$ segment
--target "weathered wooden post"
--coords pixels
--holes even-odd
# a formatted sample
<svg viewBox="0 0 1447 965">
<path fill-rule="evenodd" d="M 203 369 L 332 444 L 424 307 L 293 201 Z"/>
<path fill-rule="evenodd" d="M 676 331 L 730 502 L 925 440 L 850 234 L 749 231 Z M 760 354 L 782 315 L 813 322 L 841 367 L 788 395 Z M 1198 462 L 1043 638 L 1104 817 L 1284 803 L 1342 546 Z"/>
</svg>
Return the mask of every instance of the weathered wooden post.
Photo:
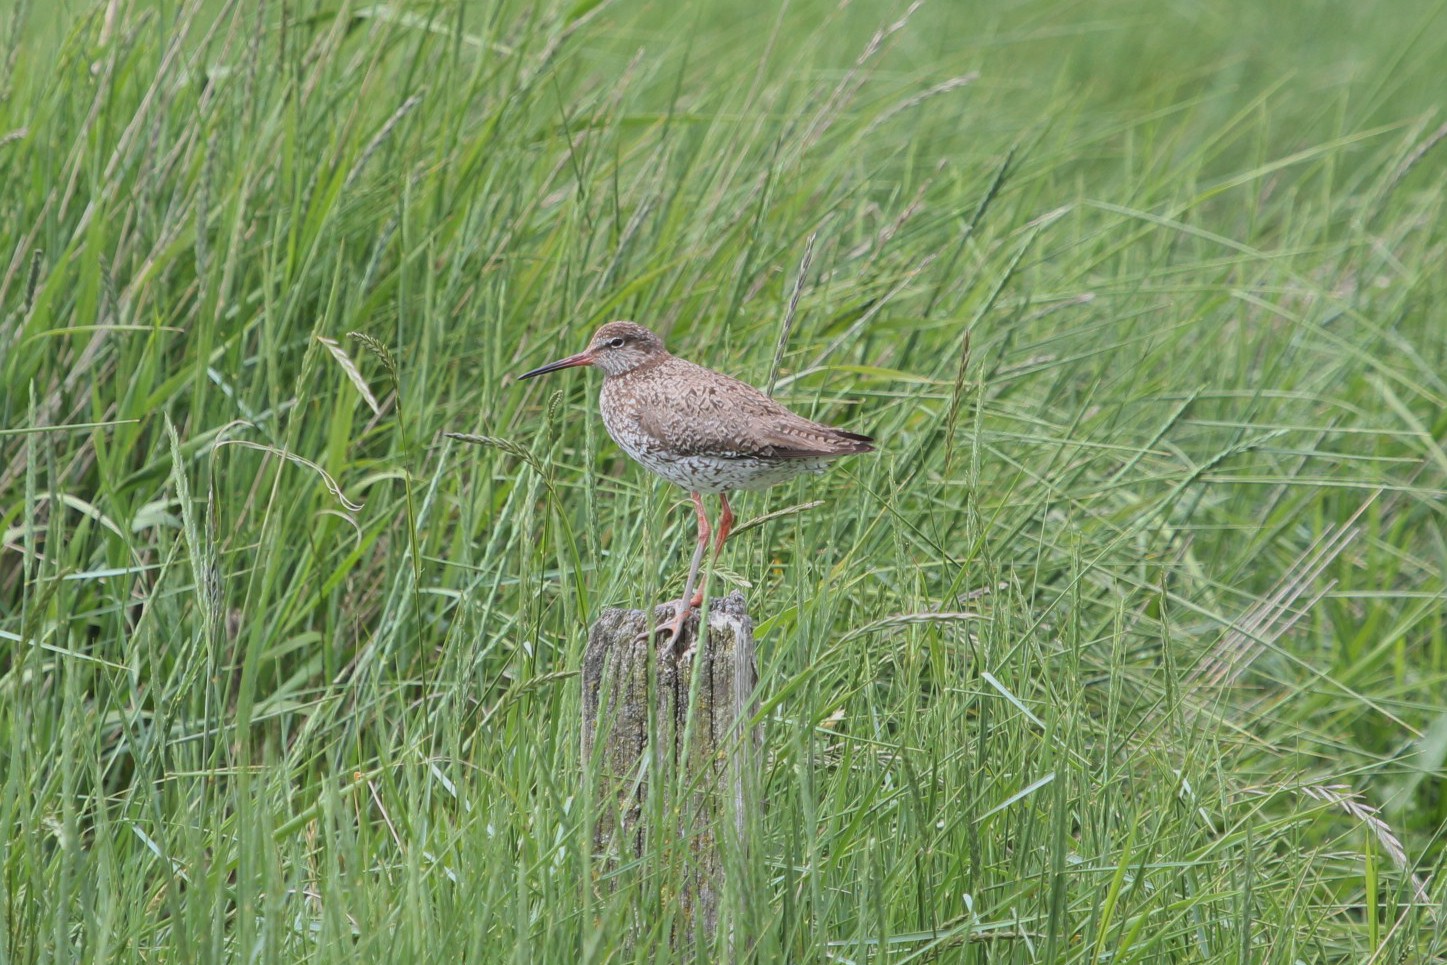
<svg viewBox="0 0 1447 965">
<path fill-rule="evenodd" d="M 595 846 L 616 861 L 633 859 L 663 842 L 683 842 L 686 866 L 674 942 L 686 944 L 715 934 L 723 889 L 725 835 L 733 835 L 741 848 L 747 847 L 747 814 L 757 806 L 761 732 L 749 723 L 758 710 L 754 695 L 757 673 L 752 625 L 743 596 L 736 591 L 710 605 L 704 630 L 698 614 L 691 615 L 676 648 L 662 632 L 650 641 L 643 631 L 673 615 L 671 606 L 661 606 L 650 624 L 643 610 L 605 609 L 590 631 L 583 669 L 583 761 L 596 797 Z"/>
</svg>

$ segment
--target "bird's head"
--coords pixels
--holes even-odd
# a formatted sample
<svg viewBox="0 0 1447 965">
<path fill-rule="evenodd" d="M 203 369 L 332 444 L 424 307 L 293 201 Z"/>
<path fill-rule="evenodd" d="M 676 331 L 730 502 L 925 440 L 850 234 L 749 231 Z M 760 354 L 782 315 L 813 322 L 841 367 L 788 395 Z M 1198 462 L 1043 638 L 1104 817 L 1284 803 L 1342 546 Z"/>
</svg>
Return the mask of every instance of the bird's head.
<svg viewBox="0 0 1447 965">
<path fill-rule="evenodd" d="M 583 352 L 552 362 L 522 374 L 518 379 L 526 379 L 570 367 L 595 365 L 610 376 L 622 375 L 665 353 L 665 348 L 660 337 L 645 327 L 629 321 L 613 321 L 598 329 Z"/>
</svg>

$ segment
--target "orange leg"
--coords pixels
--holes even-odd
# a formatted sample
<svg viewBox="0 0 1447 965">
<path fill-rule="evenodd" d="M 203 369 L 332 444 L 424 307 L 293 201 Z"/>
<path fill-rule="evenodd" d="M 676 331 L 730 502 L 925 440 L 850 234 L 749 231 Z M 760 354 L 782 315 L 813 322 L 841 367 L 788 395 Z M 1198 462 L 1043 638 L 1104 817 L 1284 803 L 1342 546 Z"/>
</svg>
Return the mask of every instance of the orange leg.
<svg viewBox="0 0 1447 965">
<path fill-rule="evenodd" d="M 713 556 L 716 561 L 730 532 L 734 519 L 726 494 L 720 494 L 722 511 L 717 528 Z M 692 607 L 698 607 L 702 605 L 704 596 L 704 586 L 699 586 L 688 603 Z"/>
<path fill-rule="evenodd" d="M 716 559 L 730 533 L 735 519 L 730 506 L 727 493 L 721 493 L 720 498 L 722 510 L 718 525 L 714 553 Z"/>
<path fill-rule="evenodd" d="M 670 640 L 676 643 L 684 622 L 690 609 L 702 603 L 702 587 L 695 596 L 694 590 L 702 558 L 710 542 L 710 527 L 703 504 L 701 495 L 697 492 L 691 492 L 690 496 L 695 508 L 698 525 L 698 536 L 696 549 L 692 559 L 683 595 L 678 602 L 677 614 L 670 627 Z"/>
</svg>

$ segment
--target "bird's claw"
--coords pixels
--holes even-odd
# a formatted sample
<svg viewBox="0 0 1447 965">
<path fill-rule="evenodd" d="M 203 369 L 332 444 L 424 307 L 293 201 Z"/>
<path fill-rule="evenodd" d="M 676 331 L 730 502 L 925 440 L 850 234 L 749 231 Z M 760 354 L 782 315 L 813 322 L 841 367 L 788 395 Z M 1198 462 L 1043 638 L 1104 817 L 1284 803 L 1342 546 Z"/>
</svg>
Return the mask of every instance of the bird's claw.
<svg viewBox="0 0 1447 965">
<path fill-rule="evenodd" d="M 674 602 L 675 616 L 671 619 L 640 631 L 634 642 L 644 642 L 658 637 L 659 633 L 668 633 L 667 643 L 676 655 L 682 652 L 680 646 L 683 626 L 688 616 L 698 606 L 688 601 L 680 600 Z"/>
</svg>

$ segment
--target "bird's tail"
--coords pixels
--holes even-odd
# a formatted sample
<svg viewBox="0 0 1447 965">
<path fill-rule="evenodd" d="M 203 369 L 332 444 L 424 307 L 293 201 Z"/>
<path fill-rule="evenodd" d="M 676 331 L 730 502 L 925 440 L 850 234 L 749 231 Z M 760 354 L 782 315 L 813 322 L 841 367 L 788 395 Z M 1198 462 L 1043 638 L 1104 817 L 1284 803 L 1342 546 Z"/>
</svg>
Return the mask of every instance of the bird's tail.
<svg viewBox="0 0 1447 965">
<path fill-rule="evenodd" d="M 843 450 L 850 452 L 867 452 L 875 450 L 874 439 L 866 435 L 836 429 L 835 431 L 841 442 L 853 444 Z"/>
</svg>

